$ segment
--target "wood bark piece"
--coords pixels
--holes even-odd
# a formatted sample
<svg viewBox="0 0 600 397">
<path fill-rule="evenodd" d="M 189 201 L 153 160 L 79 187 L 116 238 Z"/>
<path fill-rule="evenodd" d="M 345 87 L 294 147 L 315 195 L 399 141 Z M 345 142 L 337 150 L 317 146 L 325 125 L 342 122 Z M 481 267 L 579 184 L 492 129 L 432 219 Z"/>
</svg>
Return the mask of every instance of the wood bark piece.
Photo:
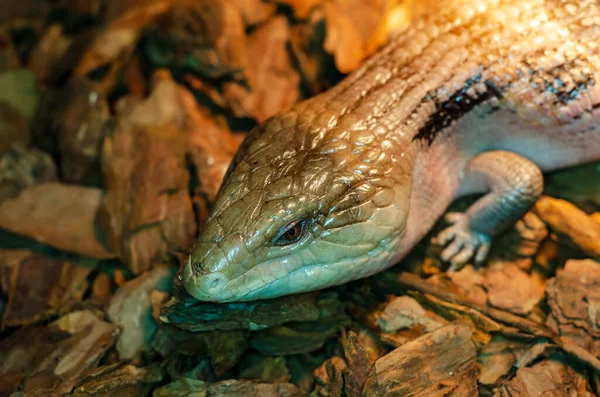
<svg viewBox="0 0 600 397">
<path fill-rule="evenodd" d="M 516 369 L 515 367 L 520 356 L 526 352 L 528 346 L 525 342 L 516 340 L 508 339 L 498 334 L 482 349 L 478 357 L 481 367 L 481 372 L 478 381 L 482 387 L 486 387 L 488 391 L 493 387 L 507 381 Z"/>
<path fill-rule="evenodd" d="M 229 78 L 240 79 L 247 66 L 248 59 L 247 52 L 247 40 L 244 23 L 243 15 L 248 15 L 243 8 L 231 1 L 193 0 L 180 0 L 174 2 L 169 11 L 156 21 L 156 26 L 150 37 L 156 41 L 149 44 L 148 51 L 149 58 L 164 68 L 168 64 L 190 70 L 195 74 L 207 80 Z M 245 7 L 250 8 L 252 3 L 246 0 Z M 252 11 L 260 13 L 260 9 L 256 7 Z M 164 42 L 172 43 L 169 47 L 165 46 Z M 258 4 L 254 1 L 255 5 L 264 5 L 263 1 Z"/>
<path fill-rule="evenodd" d="M 179 299 L 173 298 L 163 306 L 160 317 L 163 322 L 172 324 L 180 328 L 196 332 L 200 331 L 215 330 L 247 329 L 258 330 L 293 321 L 313 321 L 319 319 L 319 309 L 316 303 L 314 294 L 310 293 L 283 297 L 276 299 L 244 303 L 231 303 L 221 304 L 200 302 L 190 297 Z"/>
<path fill-rule="evenodd" d="M 108 301 L 112 295 L 112 290 L 113 286 L 112 281 L 109 275 L 105 273 L 100 273 L 96 278 L 95 276 L 92 286 L 91 295 L 92 299 L 97 299 L 103 302 Z"/>
<path fill-rule="evenodd" d="M 93 271 L 92 267 L 77 266 L 65 261 L 53 259 L 26 251 L 0 251 L 0 275 L 2 280 L 0 284 L 8 295 L 8 301 L 2 317 L 2 327 L 28 325 L 56 314 L 68 304 L 81 301 L 88 287 L 87 277 Z"/>
<path fill-rule="evenodd" d="M 63 331 L 68 332 L 71 336 L 58 344 L 53 352 L 48 355 L 37 367 L 25 384 L 25 397 L 32 396 L 62 397 L 66 393 L 71 392 L 81 374 L 88 370 L 96 368 L 108 349 L 112 348 L 119 334 L 118 326 L 100 320 L 95 315 L 88 311 L 76 311 L 62 317 L 49 326 L 58 328 Z"/>
<path fill-rule="evenodd" d="M 246 26 L 254 26 L 265 22 L 272 17 L 276 10 L 276 5 L 272 3 L 268 3 L 260 0 L 229 0 L 229 2 L 238 8 Z"/>
<path fill-rule="evenodd" d="M 102 195 L 102 190 L 75 185 L 67 185 L 59 183 L 45 183 L 24 189 L 16 198 L 6 200 L 0 204 L 0 227 L 31 238 L 59 249 L 76 253 L 85 256 L 103 259 L 116 257 L 98 240 L 98 228 L 96 222 L 97 212 L 100 206 Z"/>
<path fill-rule="evenodd" d="M 529 314 L 540 302 L 544 297 L 544 290 L 543 281 L 538 278 L 534 277 L 522 270 L 513 263 L 507 262 L 500 266 L 496 266 L 489 269 L 485 272 L 485 280 L 483 284 L 487 292 L 487 300 L 490 305 L 498 308 L 507 310 L 513 313 L 523 315 Z"/>
<path fill-rule="evenodd" d="M 494 243 L 490 256 L 490 263 L 495 260 L 515 262 L 517 263 L 522 262 L 526 258 L 530 258 L 538 252 L 541 244 L 548 235 L 548 229 L 543 221 L 534 212 L 530 211 L 515 223 L 507 232 L 500 235 Z"/>
<path fill-rule="evenodd" d="M 301 321 L 265 329 L 254 333 L 251 339 L 251 345 L 263 355 L 283 355 L 307 353 L 320 349 L 326 341 L 332 338 L 342 330 L 344 326 L 350 324 L 350 319 L 344 311 L 344 306 L 334 292 L 325 292 L 317 296 L 316 304 L 319 312 L 318 318 L 313 321 Z M 279 314 L 274 313 L 273 316 L 278 318 Z"/>
<path fill-rule="evenodd" d="M 38 184 L 57 181 L 57 170 L 53 160 L 50 155 L 37 149 L 25 147 L 23 144 L 17 142 L 12 144 L 10 148 L 0 156 L 0 204 L 6 199 L 17 197 L 24 189 Z"/>
<path fill-rule="evenodd" d="M 360 343 L 356 334 L 352 331 L 350 331 L 344 348 L 345 356 L 348 365 L 344 375 L 344 390 L 347 397 L 360 397 L 367 381 L 369 371 L 370 371 L 373 364 L 370 359 L 365 349 Z"/>
<path fill-rule="evenodd" d="M 484 287 L 485 278 L 481 271 L 475 270 L 472 265 L 468 265 L 459 271 L 447 273 L 443 274 L 439 279 L 449 278 L 452 282 L 452 283 L 458 287 L 458 292 L 466 297 L 471 301 L 480 305 L 486 305 L 487 301 L 487 293 Z"/>
<path fill-rule="evenodd" d="M 206 95 L 216 104 L 231 111 L 237 118 L 250 118 L 261 122 L 281 111 L 288 109 L 300 99 L 300 77 L 293 64 L 287 47 L 290 40 L 290 27 L 286 18 L 281 15 L 277 15 L 260 25 L 246 37 L 241 17 L 235 6 L 226 2 L 221 3 L 207 2 L 213 6 L 197 7 L 189 11 L 198 16 L 188 24 L 201 33 L 206 31 L 194 25 L 202 22 L 213 30 L 220 29 L 218 39 L 221 44 L 216 46 L 217 53 L 210 57 L 213 61 L 222 59 L 224 54 L 229 56 L 229 70 L 222 65 L 212 69 L 213 74 L 220 72 L 219 76 L 212 76 L 212 79 L 221 78 L 215 82 L 202 81 L 188 74 L 185 79 L 192 87 Z M 203 56 L 195 51 L 190 54 L 197 65 L 188 65 L 202 75 L 208 69 L 202 60 Z M 227 52 L 220 48 L 227 43 Z M 216 39 L 213 37 L 207 37 L 205 42 Z M 209 32 L 209 36 L 213 36 L 216 32 Z M 219 28 L 220 23 L 225 26 Z M 214 52 L 215 48 L 209 50 Z"/>
<path fill-rule="evenodd" d="M 71 313 L 44 327 L 23 327 L 0 343 L 0 392 L 7 396 L 24 382 L 24 396 L 62 397 L 65 393 L 69 393 L 80 375 L 85 371 L 95 368 L 104 355 L 114 344 L 119 333 L 118 326 L 102 321 L 89 311 L 80 311 Z"/>
<path fill-rule="evenodd" d="M 181 89 L 168 74 L 158 73 L 155 77 L 154 88 L 149 98 L 141 103 L 130 97 L 122 101 L 117 117 L 117 125 L 112 135 L 105 140 L 103 150 L 103 175 L 106 192 L 103 198 L 100 220 L 108 233 L 110 246 L 133 273 L 138 274 L 163 260 L 168 251 L 185 251 L 193 245 L 197 227 L 188 188 L 190 177 L 186 167 L 186 150 L 188 146 L 187 118 L 180 104 Z"/>
<path fill-rule="evenodd" d="M 33 50 L 30 56 L 29 67 L 36 76 L 38 81 L 43 82 L 51 72 L 58 61 L 63 57 L 71 43 L 71 39 L 65 34 L 62 25 L 58 24 L 53 24 L 46 30 Z"/>
<path fill-rule="evenodd" d="M 242 140 L 245 136 L 241 134 L 232 134 L 223 118 L 216 118 L 204 110 L 199 108 L 193 95 L 186 91 L 182 90 L 181 103 L 189 121 L 189 145 L 188 150 L 195 167 L 199 185 L 194 193 L 195 197 L 202 196 L 207 198 L 210 203 L 214 202 L 224 176 L 235 153 Z M 202 216 L 206 217 L 209 214 L 203 213 Z"/>
<path fill-rule="evenodd" d="M 333 338 L 339 331 L 343 324 L 332 324 L 320 325 L 318 321 L 287 325 L 283 325 L 256 332 L 253 336 L 251 342 L 253 348 L 265 355 L 278 356 L 308 353 L 316 351 L 322 348 L 326 341 Z"/>
<path fill-rule="evenodd" d="M 595 258 L 600 258 L 600 225 L 596 222 L 588 215 L 574 205 L 566 201 L 544 196 L 537 201 L 534 207 L 536 213 L 561 239 L 583 251 L 585 254 Z"/>
<path fill-rule="evenodd" d="M 53 328 L 37 326 L 35 327 L 24 327 L 17 330 L 7 337 L 0 341 L 0 392 L 2 396 L 9 396 L 19 388 L 35 370 L 45 358 L 52 354 L 60 343 L 70 337 L 69 333 L 55 327 Z"/>
<path fill-rule="evenodd" d="M 241 379 L 252 380 L 256 382 L 273 383 L 282 383 L 290 381 L 290 373 L 287 367 L 285 357 L 266 357 L 256 353 L 252 353 L 245 356 L 240 362 L 239 367 L 238 378 Z"/>
<path fill-rule="evenodd" d="M 425 335 L 398 348 L 376 361 L 368 379 L 363 397 L 386 396 L 458 397 L 478 395 L 477 378 L 479 374 L 479 367 L 476 360 L 477 354 L 473 341 L 470 326 L 450 324 Z"/>
<path fill-rule="evenodd" d="M 347 335 L 342 334 L 342 341 L 348 341 L 350 331 L 356 334 L 357 340 L 367 354 L 369 361 L 373 363 L 379 358 L 388 353 L 390 349 L 381 339 L 381 335 L 378 330 L 369 328 L 356 322 L 352 322 Z"/>
<path fill-rule="evenodd" d="M 436 248 L 424 241 L 405 259 L 402 268 L 325 290 L 259 301 L 222 303 L 198 302 L 185 291 L 182 274 L 173 276 L 175 262 L 187 264 L 190 250 L 210 213 L 224 174 L 243 136 L 260 121 L 334 85 L 363 62 L 397 28 L 401 30 L 415 15 L 432 11 L 443 19 L 444 7 L 431 0 L 171 0 L 0 0 L 0 62 L 0 209 L 9 202 L 8 218 L 22 234 L 0 227 L 0 247 L 19 247 L 22 251 L 0 251 L 0 397 L 284 397 L 457 396 L 514 397 L 577 397 L 600 391 L 598 262 L 564 263 L 569 259 L 595 256 L 600 212 L 596 183 L 600 170 L 597 163 L 549 180 L 549 192 L 576 199 L 580 210 L 548 197 L 495 240 L 486 266 L 447 273 Z M 454 202 L 451 210 L 464 211 L 475 197 Z M 414 28 L 430 25 L 428 16 Z"/>
<path fill-rule="evenodd" d="M 480 317 L 483 321 L 495 327 L 494 331 L 505 333 L 510 336 L 529 337 L 541 337 L 549 339 L 567 353 L 600 372 L 600 360 L 594 355 L 569 339 L 561 337 L 551 330 L 536 322 L 495 308 L 480 306 L 466 298 L 449 291 L 441 289 L 429 284 L 412 274 L 403 273 L 398 277 L 391 276 L 388 272 L 382 276 L 383 283 L 379 283 L 383 290 L 388 289 L 393 285 L 392 289 L 396 289 L 400 286 L 424 293 L 426 298 L 429 293 L 436 300 L 448 302 L 453 305 L 463 305 L 473 311 L 474 318 Z M 510 327 L 504 327 L 499 324 L 494 324 L 494 320 L 507 325 Z"/>
<path fill-rule="evenodd" d="M 402 273 L 398 276 L 387 273 L 382 276 L 381 288 L 389 290 L 397 290 L 402 287 L 409 290 L 415 290 L 425 294 L 429 294 L 439 299 L 453 304 L 462 305 L 475 310 L 494 320 L 508 325 L 531 335 L 543 337 L 551 338 L 555 335 L 541 324 L 528 319 L 520 317 L 511 313 L 490 307 L 483 307 L 473 302 L 468 298 L 455 293 L 443 288 L 438 287 L 429 283 L 415 275 L 407 273 Z"/>
<path fill-rule="evenodd" d="M 285 357 L 285 361 L 293 382 L 296 385 L 307 392 L 311 392 L 315 386 L 315 379 L 313 372 L 316 366 L 320 363 L 320 359 L 315 360 L 313 356 L 307 355 L 295 355 L 291 356 Z"/>
<path fill-rule="evenodd" d="M 595 356 L 600 355 L 600 263 L 590 260 L 569 260 L 563 269 L 558 270 L 555 278 L 548 281 L 546 285 L 546 292 L 551 313 L 547 320 L 548 327 L 568 339 L 585 349 Z"/>
<path fill-rule="evenodd" d="M 331 86 L 332 82 L 327 80 L 333 77 L 328 75 L 331 69 L 331 56 L 323 49 L 322 44 L 325 34 L 324 29 L 324 12 L 314 12 L 306 22 L 299 23 L 292 25 L 290 37 L 290 48 L 293 54 L 294 61 L 297 65 L 297 68 L 302 79 L 303 86 L 306 86 L 311 94 L 315 94 L 323 91 L 327 88 Z"/>
<path fill-rule="evenodd" d="M 468 325 L 472 328 L 473 336 L 473 340 L 479 348 L 486 345 L 491 339 L 493 333 L 501 333 L 511 335 L 519 332 L 513 328 L 505 326 L 495 321 L 479 311 L 469 307 L 458 304 L 448 302 L 429 294 L 421 296 L 414 294 L 415 297 L 420 300 L 429 307 L 437 314 L 447 320 L 452 322 L 456 322 Z"/>
<path fill-rule="evenodd" d="M 157 329 L 157 325 L 151 314 L 151 302 L 150 295 L 152 290 L 169 290 L 174 271 L 166 266 L 160 266 L 128 282 L 118 290 L 112 298 L 106 313 L 112 322 L 122 327 L 122 333 L 117 344 L 117 350 L 121 360 L 129 360 L 135 358 L 140 352 L 150 350 L 152 340 Z"/>
<path fill-rule="evenodd" d="M 87 372 L 81 377 L 73 392 L 73 397 L 99 397 L 97 396 L 140 397 L 149 396 L 155 385 L 163 380 L 164 376 L 164 370 L 156 363 L 143 368 L 139 368 L 132 365 L 125 365 L 118 363 L 116 364 L 104 366 Z"/>
<path fill-rule="evenodd" d="M 378 48 L 386 42 L 392 29 L 402 29 L 409 22 L 408 18 L 397 18 L 393 24 L 387 23 L 387 18 L 393 11 L 395 5 L 393 1 L 385 0 L 336 0 L 324 2 L 327 28 L 327 32 L 324 44 L 324 49 L 334 56 L 337 69 L 343 73 L 348 73 L 358 68 L 364 59 L 375 52 Z"/>
<path fill-rule="evenodd" d="M 389 302 L 381 314 L 378 319 L 378 323 L 383 332 L 392 333 L 402 329 L 412 328 L 417 325 L 421 325 L 425 332 L 430 332 L 442 325 L 439 321 L 428 316 L 427 312 L 422 308 L 416 300 L 408 296 L 401 296 L 395 298 Z"/>
<path fill-rule="evenodd" d="M 170 376 L 175 377 L 186 376 L 192 373 L 196 373 L 197 368 L 204 366 L 207 361 L 211 374 L 203 379 L 208 380 L 213 380 L 235 367 L 248 348 L 248 331 L 242 330 L 195 332 L 186 331 L 170 325 L 162 325 L 156 334 L 152 343 L 153 349 L 167 359 Z"/>
<path fill-rule="evenodd" d="M 52 116 L 53 120 L 51 128 L 57 136 L 60 156 L 61 180 L 70 183 L 77 183 L 87 185 L 99 185 L 101 180 L 101 172 L 100 157 L 103 140 L 108 131 L 111 118 L 107 99 L 93 84 L 84 79 L 74 78 L 57 95 L 56 102 L 53 106 L 54 111 Z"/>
<path fill-rule="evenodd" d="M 104 93 L 108 93 L 117 77 L 123 62 L 132 52 L 138 40 L 143 29 L 151 22 L 168 11 L 172 4 L 173 0 L 138 0 L 116 1 L 108 1 L 107 18 L 109 25 L 97 34 L 82 56 L 74 70 L 74 76 L 85 77 L 96 69 L 105 66 L 110 67 L 101 84 L 101 88 Z"/>
<path fill-rule="evenodd" d="M 591 397 L 595 395 L 591 390 L 591 388 L 586 379 L 583 375 L 572 368 L 566 365 L 558 359 L 552 359 L 543 361 L 530 368 L 522 368 L 517 371 L 516 377 L 507 384 L 498 388 L 493 397 L 541 397 L 545 396 L 568 397 Z"/>
<path fill-rule="evenodd" d="M 248 39 L 248 65 L 246 69 L 247 86 L 232 82 L 224 84 L 224 98 L 237 116 L 242 117 L 252 117 L 260 123 L 277 113 L 290 107 L 300 99 L 299 86 L 300 79 L 298 74 L 294 69 L 287 49 L 287 45 L 290 39 L 290 31 L 288 22 L 283 16 L 277 16 L 256 30 Z M 255 56 L 251 54 L 261 54 L 261 56 Z"/>
<path fill-rule="evenodd" d="M 152 397 L 207 397 L 206 382 L 200 380 L 182 377 L 153 391 Z"/>
<path fill-rule="evenodd" d="M 347 363 L 341 358 L 337 356 L 334 356 L 327 360 L 320 366 L 314 370 L 314 374 L 317 385 L 310 397 L 341 397 L 342 395 L 344 383 L 343 373 L 347 368 Z"/>
<path fill-rule="evenodd" d="M 231 379 L 222 381 L 215 383 L 208 383 L 187 378 L 183 378 L 160 388 L 153 393 L 153 397 L 170 397 L 174 396 L 189 397 L 302 397 L 307 396 L 305 392 L 294 385 L 289 383 L 270 384 L 264 383 L 255 383 L 248 381 Z"/>
</svg>

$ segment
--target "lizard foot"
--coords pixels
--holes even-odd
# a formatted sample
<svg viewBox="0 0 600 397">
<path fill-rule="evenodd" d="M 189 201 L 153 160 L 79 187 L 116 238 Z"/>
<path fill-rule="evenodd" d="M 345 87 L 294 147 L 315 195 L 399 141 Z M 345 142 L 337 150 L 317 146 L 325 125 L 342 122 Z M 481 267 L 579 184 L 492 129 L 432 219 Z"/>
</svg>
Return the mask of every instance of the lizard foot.
<svg viewBox="0 0 600 397">
<path fill-rule="evenodd" d="M 445 218 L 451 225 L 439 233 L 434 240 L 435 245 L 445 246 L 439 257 L 444 261 L 450 263 L 450 267 L 448 271 L 460 270 L 469 260 L 474 259 L 474 263 L 477 267 L 484 261 L 489 251 L 491 244 L 491 238 L 485 234 L 471 229 L 469 216 L 462 213 L 448 213 Z"/>
</svg>

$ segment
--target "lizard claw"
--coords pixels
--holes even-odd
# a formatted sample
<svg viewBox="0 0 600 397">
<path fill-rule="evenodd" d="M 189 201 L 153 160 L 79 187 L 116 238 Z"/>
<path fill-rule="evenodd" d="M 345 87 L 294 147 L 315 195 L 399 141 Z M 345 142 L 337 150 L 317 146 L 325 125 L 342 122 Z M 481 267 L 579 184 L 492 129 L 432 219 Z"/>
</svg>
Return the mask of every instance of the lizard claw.
<svg viewBox="0 0 600 397">
<path fill-rule="evenodd" d="M 451 225 L 438 234 L 437 238 L 434 238 L 434 243 L 442 246 L 446 246 L 439 256 L 442 260 L 450 263 L 449 271 L 453 271 L 458 270 L 473 258 L 475 266 L 479 266 L 485 259 L 489 251 L 491 244 L 491 238 L 485 234 L 471 229 L 468 215 L 461 213 L 448 213 L 445 218 Z"/>
</svg>

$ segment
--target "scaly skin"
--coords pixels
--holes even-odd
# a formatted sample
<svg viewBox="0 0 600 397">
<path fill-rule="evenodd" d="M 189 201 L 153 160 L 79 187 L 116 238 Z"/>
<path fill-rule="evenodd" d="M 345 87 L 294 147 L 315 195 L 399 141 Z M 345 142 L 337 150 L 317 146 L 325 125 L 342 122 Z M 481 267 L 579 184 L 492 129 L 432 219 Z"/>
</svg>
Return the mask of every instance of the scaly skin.
<svg viewBox="0 0 600 397">
<path fill-rule="evenodd" d="M 600 71 L 600 5 L 592 0 L 449 0 L 440 3 L 435 14 L 425 17 L 390 43 L 336 87 L 274 117 L 252 131 L 239 149 L 221 188 L 211 216 L 194 249 L 184 273 L 186 291 L 199 300 L 225 302 L 267 298 L 323 288 L 374 274 L 398 262 L 429 230 L 457 196 L 489 191 L 464 214 L 450 215 L 451 226 L 437 238 L 448 246 L 441 256 L 457 267 L 473 258 L 480 263 L 485 257 L 490 239 L 527 210 L 542 190 L 541 170 L 546 171 L 600 159 L 600 86 L 597 82 Z"/>
</svg>

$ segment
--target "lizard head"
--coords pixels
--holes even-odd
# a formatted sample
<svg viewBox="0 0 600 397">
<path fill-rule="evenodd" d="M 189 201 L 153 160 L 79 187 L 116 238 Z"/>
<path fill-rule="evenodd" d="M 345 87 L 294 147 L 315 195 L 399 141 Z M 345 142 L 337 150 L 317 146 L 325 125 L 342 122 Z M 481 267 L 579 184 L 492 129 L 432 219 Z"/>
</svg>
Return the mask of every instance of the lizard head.
<svg viewBox="0 0 600 397">
<path fill-rule="evenodd" d="M 394 143 L 377 141 L 375 134 L 364 130 L 359 132 L 311 129 L 309 123 L 302 123 L 302 117 L 290 112 L 286 115 L 276 116 L 251 132 L 241 145 L 224 179 L 211 215 L 198 239 L 184 271 L 184 284 L 189 294 L 202 301 L 226 302 L 262 299 L 328 287 L 373 274 L 389 264 L 392 249 L 403 233 L 407 217 L 411 186 L 403 158 L 396 158 Z"/>
</svg>

